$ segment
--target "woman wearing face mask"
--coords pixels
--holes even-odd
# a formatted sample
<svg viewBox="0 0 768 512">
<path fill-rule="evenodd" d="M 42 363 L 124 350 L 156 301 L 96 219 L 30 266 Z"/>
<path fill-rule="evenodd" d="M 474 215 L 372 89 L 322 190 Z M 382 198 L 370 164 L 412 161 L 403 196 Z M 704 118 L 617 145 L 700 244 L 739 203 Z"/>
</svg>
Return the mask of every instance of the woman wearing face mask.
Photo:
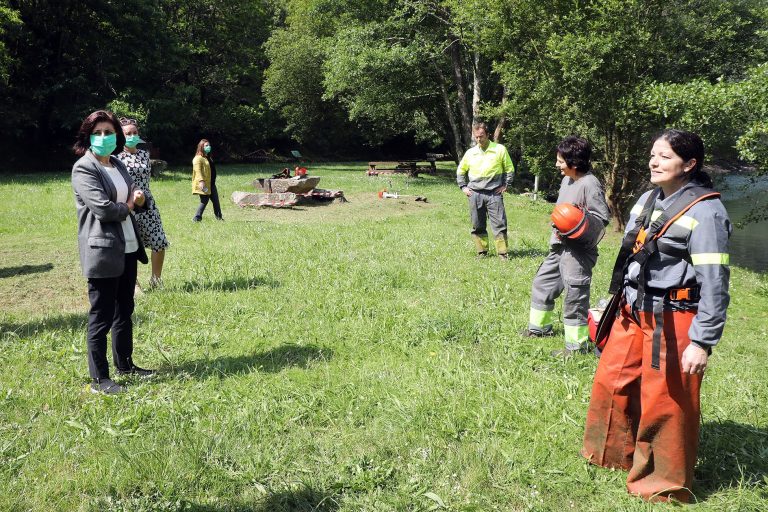
<svg viewBox="0 0 768 512">
<path fill-rule="evenodd" d="M 113 362 L 119 375 L 151 376 L 154 372 L 139 367 L 133 363 L 133 332 L 131 315 L 134 309 L 134 288 L 137 272 L 137 261 L 147 264 L 148 260 L 131 212 L 142 212 L 149 203 L 142 190 L 135 186 L 123 163 L 111 154 L 117 149 L 122 149 L 125 139 L 118 120 L 111 112 L 101 110 L 91 113 L 81 124 L 73 150 L 80 158 L 72 168 L 72 182 L 78 219 L 78 241 L 82 271 L 88 281 L 88 293 L 91 306 L 88 317 L 87 346 L 89 371 L 92 380 L 90 388 L 93 393 L 115 394 L 124 391 L 124 387 L 111 380 L 107 358 L 107 334 L 111 329 Z"/>
<path fill-rule="evenodd" d="M 143 142 L 140 137 L 138 124 L 135 119 L 121 118 L 120 122 L 125 139 L 125 148 L 117 156 L 125 165 L 130 176 L 138 188 L 143 190 L 150 204 L 143 213 L 136 213 L 135 218 L 138 228 L 138 233 L 145 247 L 149 247 L 152 251 L 151 256 L 152 275 L 149 282 L 149 288 L 155 288 L 162 284 L 161 275 L 164 261 L 165 249 L 169 246 L 169 242 L 165 234 L 159 212 L 150 190 L 149 185 L 151 170 L 149 153 L 145 150 L 136 148 L 138 144 Z"/>
<path fill-rule="evenodd" d="M 692 497 L 691 490 L 698 446 L 700 411 L 700 385 L 712 351 L 722 335 L 729 301 L 729 265 L 728 242 L 732 227 L 727 213 L 702 166 L 705 146 L 697 134 L 676 130 L 667 130 L 654 141 L 649 162 L 651 183 L 657 188 L 643 194 L 631 212 L 622 248 L 614 268 L 610 291 L 620 294 L 621 300 L 596 372 L 587 416 L 582 455 L 597 465 L 628 470 L 627 490 L 651 501 L 674 499 L 688 503 Z"/>
<path fill-rule="evenodd" d="M 219 220 L 223 220 L 216 184 L 216 171 L 214 163 L 210 156 L 211 150 L 211 143 L 206 139 L 201 139 L 197 146 L 195 157 L 193 159 L 193 169 L 192 190 L 193 194 L 197 194 L 201 200 L 193 220 L 200 223 L 204 211 L 210 199 L 213 203 L 214 213 L 215 217 Z"/>
</svg>

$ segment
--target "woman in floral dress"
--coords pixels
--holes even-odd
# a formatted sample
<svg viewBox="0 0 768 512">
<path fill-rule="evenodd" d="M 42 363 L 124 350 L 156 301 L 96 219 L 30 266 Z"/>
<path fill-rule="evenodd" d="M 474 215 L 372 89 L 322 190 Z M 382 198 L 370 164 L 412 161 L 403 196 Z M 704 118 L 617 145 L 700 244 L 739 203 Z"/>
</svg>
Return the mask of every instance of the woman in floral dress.
<svg viewBox="0 0 768 512">
<path fill-rule="evenodd" d="M 170 245 L 163 229 L 159 211 L 154 200 L 152 200 L 148 209 L 143 213 L 136 214 L 135 218 L 143 244 L 152 249 L 151 258 L 152 275 L 149 282 L 150 289 L 162 285 L 161 275 L 164 261 L 165 249 Z M 125 147 L 118 157 L 126 166 L 130 176 L 139 188 L 143 189 L 148 198 L 152 199 L 152 194 L 149 187 L 151 168 L 149 153 L 145 150 L 138 149 L 137 145 L 142 142 L 140 137 L 138 124 L 135 119 L 121 118 L 120 122 L 126 139 Z"/>
</svg>

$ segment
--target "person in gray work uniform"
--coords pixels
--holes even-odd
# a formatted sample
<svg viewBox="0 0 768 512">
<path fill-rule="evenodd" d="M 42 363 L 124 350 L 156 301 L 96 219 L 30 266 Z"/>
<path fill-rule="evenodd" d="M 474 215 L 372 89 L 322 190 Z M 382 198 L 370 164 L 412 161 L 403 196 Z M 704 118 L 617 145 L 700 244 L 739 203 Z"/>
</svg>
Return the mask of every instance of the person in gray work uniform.
<svg viewBox="0 0 768 512">
<path fill-rule="evenodd" d="M 570 203 L 582 208 L 586 213 L 591 224 L 589 236 L 577 241 L 561 236 L 554 228 L 550 241 L 550 251 L 539 268 L 532 284 L 531 301 L 528 327 L 522 334 L 533 337 L 550 336 L 553 332 L 553 313 L 555 300 L 564 292 L 563 309 L 563 319 L 565 339 L 565 348 L 552 353 L 553 356 L 569 356 L 575 353 L 587 351 L 589 336 L 587 320 L 592 272 L 598 257 L 597 244 L 602 237 L 610 215 L 602 184 L 590 171 L 591 146 L 587 140 L 574 136 L 569 136 L 561 141 L 557 148 L 557 158 L 556 165 L 563 175 L 557 204 Z"/>
<path fill-rule="evenodd" d="M 497 255 L 504 260 L 508 259 L 507 221 L 503 199 L 503 194 L 511 182 L 514 172 L 514 167 L 506 147 L 489 140 L 486 122 L 475 122 L 473 126 L 473 137 L 477 143 L 465 153 L 457 169 L 457 184 L 468 198 L 472 228 L 471 233 L 479 257 L 487 256 L 488 250 L 487 218 L 490 222 L 494 235 Z"/>
</svg>

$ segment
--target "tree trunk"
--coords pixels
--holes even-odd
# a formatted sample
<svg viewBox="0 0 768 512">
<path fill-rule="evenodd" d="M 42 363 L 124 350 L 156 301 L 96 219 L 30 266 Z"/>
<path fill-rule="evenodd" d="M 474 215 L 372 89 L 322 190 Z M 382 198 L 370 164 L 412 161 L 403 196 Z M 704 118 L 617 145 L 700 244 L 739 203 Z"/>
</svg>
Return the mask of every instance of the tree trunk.
<svg viewBox="0 0 768 512">
<path fill-rule="evenodd" d="M 480 51 L 475 50 L 474 54 L 473 73 L 473 91 L 472 108 L 473 122 L 478 120 L 479 116 L 479 108 L 481 99 L 482 77 L 479 66 L 480 62 Z"/>
<path fill-rule="evenodd" d="M 631 192 L 631 182 L 629 175 L 631 171 L 628 167 L 628 157 L 627 152 L 622 150 L 623 137 L 614 129 L 608 129 L 605 136 L 606 142 L 605 153 L 606 157 L 607 171 L 605 178 L 606 199 L 611 212 L 615 232 L 623 232 L 625 225 L 625 214 L 626 200 Z"/>
<path fill-rule="evenodd" d="M 448 121 L 451 129 L 455 154 L 455 160 L 457 164 L 463 155 L 467 146 L 464 145 L 459 126 L 453 109 L 449 97 L 445 79 L 439 67 L 439 65 L 435 64 L 435 70 L 444 104 Z"/>
<path fill-rule="evenodd" d="M 453 78 L 457 93 L 459 104 L 459 111 L 461 115 L 462 139 L 464 147 L 470 147 L 472 142 L 471 133 L 471 129 L 472 119 L 468 105 L 468 101 L 466 91 L 465 80 L 462 63 L 462 57 L 459 39 L 452 34 L 448 34 L 453 40 L 449 47 L 453 71 Z"/>
<path fill-rule="evenodd" d="M 501 134 L 505 127 L 506 123 L 506 115 L 502 113 L 499 117 L 493 134 L 493 140 L 496 142 L 500 142 Z M 505 105 L 508 95 L 508 90 L 506 86 L 502 86 L 502 91 L 501 106 Z"/>
</svg>

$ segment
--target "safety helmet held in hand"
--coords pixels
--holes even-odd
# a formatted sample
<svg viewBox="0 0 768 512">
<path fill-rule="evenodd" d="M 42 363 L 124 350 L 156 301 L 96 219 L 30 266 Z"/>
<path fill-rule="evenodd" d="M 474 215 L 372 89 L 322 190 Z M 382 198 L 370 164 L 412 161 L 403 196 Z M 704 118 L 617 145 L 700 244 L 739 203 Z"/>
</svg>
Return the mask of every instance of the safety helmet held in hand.
<svg viewBox="0 0 768 512">
<path fill-rule="evenodd" d="M 587 229 L 589 222 L 585 213 L 581 208 L 569 203 L 562 203 L 556 205 L 551 215 L 551 220 L 561 236 L 575 240 L 581 237 Z"/>
</svg>

